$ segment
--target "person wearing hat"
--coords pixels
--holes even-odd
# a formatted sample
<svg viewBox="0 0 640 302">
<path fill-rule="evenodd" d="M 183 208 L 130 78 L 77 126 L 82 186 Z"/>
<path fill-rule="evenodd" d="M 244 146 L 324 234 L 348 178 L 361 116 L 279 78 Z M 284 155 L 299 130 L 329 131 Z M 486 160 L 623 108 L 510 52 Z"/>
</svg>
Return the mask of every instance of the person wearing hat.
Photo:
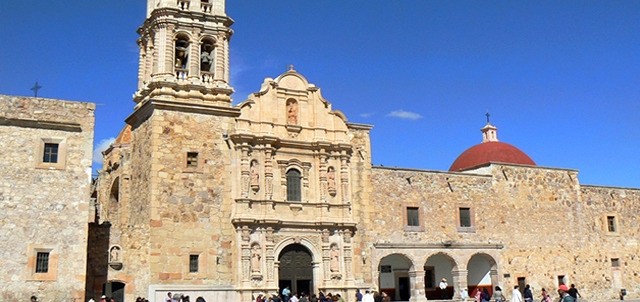
<svg viewBox="0 0 640 302">
<path fill-rule="evenodd" d="M 31 295 L 30 301 L 33 302 L 37 302 L 38 300 L 38 299 L 34 294 L 32 297 Z"/>
<path fill-rule="evenodd" d="M 441 282 L 439 284 L 439 288 L 441 292 L 441 299 L 446 299 L 446 290 L 448 286 L 446 278 L 442 278 Z"/>
</svg>

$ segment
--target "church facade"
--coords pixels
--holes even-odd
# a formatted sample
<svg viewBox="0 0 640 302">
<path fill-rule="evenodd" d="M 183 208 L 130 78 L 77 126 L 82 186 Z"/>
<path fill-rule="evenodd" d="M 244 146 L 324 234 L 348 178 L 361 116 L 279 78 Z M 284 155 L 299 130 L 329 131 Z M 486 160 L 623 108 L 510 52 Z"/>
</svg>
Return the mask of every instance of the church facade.
<svg viewBox="0 0 640 302">
<path fill-rule="evenodd" d="M 351 299 L 357 289 L 385 291 L 395 300 L 459 299 L 463 288 L 470 293 L 477 289 L 530 284 L 538 293 L 542 287 L 553 290 L 560 284 L 575 283 L 590 301 L 614 300 L 624 288 L 632 298 L 640 295 L 635 286 L 640 281 L 638 251 L 640 190 L 581 185 L 576 170 L 541 167 L 515 147 L 498 141 L 497 128 L 488 122 L 481 130 L 483 142 L 462 153 L 447 172 L 372 166 L 369 125 L 354 123 L 322 96 L 321 91 L 292 67 L 276 78 L 268 78 L 245 100 L 233 106 L 229 81 L 229 44 L 233 20 L 225 14 L 225 0 L 148 0 L 147 19 L 139 30 L 140 61 L 134 109 L 113 145 L 106 152 L 94 195 L 98 202 L 95 221 L 89 225 L 87 285 L 87 297 L 107 294 L 129 302 L 139 295 L 159 302 L 170 292 L 217 301 L 249 301 L 259 294 L 279 292 L 288 285 L 294 292 L 332 292 Z M 445 278 L 448 286 L 443 292 L 437 284 Z"/>
</svg>

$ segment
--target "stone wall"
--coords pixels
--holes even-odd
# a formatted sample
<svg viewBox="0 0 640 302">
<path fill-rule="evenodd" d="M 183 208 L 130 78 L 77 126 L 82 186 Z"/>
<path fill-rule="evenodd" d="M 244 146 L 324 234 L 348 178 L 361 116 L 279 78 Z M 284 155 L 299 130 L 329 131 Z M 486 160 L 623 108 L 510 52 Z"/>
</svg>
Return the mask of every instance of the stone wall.
<svg viewBox="0 0 640 302">
<path fill-rule="evenodd" d="M 0 301 L 27 301 L 32 294 L 44 301 L 83 301 L 85 292 L 87 231 L 90 214 L 90 193 L 95 104 L 38 98 L 0 96 L 0 147 L 3 151 L 3 160 L 0 164 L 0 238 L 9 243 L 0 251 L 0 265 L 4 272 L 0 278 Z M 43 163 L 42 153 L 44 142 L 49 140 L 59 143 L 58 164 Z M 50 252 L 48 273 L 35 273 L 36 252 Z"/>
<path fill-rule="evenodd" d="M 371 242 L 373 280 L 377 280 L 376 273 L 380 259 L 393 254 L 405 255 L 414 265 L 412 269 L 423 275 L 422 267 L 431 256 L 444 255 L 452 262 L 455 285 L 459 288 L 467 287 L 466 279 L 472 257 L 477 254 L 488 255 L 496 265 L 496 282 L 504 288 L 510 288 L 517 283 L 517 277 L 523 277 L 534 289 L 558 287 L 558 276 L 565 276 L 568 282 L 577 284 L 583 294 L 592 301 L 616 298 L 620 288 L 627 288 L 631 297 L 638 295 L 632 288 L 637 282 L 637 234 L 638 190 L 616 188 L 580 187 L 576 171 L 572 170 L 494 164 L 471 173 L 454 173 L 377 167 L 373 169 L 372 178 L 371 218 L 358 226 L 367 233 L 365 241 Z M 469 207 L 472 213 L 472 228 L 459 228 L 458 213 L 459 207 Z M 420 227 L 407 227 L 406 207 L 419 207 Z M 607 216 L 615 216 L 619 224 L 616 232 L 606 231 Z M 613 258 L 619 259 L 620 267 L 611 268 Z"/>
</svg>

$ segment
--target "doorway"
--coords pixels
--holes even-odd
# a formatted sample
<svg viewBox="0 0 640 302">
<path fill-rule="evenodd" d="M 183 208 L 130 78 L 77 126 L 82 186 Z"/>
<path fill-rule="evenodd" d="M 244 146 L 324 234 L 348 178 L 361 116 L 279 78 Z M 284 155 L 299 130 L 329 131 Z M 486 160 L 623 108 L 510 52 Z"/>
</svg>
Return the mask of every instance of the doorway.
<svg viewBox="0 0 640 302">
<path fill-rule="evenodd" d="M 279 262 L 279 278 L 278 283 L 281 290 L 288 286 L 290 287 L 291 293 L 310 293 L 314 287 L 313 280 L 313 258 L 310 251 L 303 245 L 295 243 L 287 246 L 283 249 L 278 258 Z"/>
</svg>

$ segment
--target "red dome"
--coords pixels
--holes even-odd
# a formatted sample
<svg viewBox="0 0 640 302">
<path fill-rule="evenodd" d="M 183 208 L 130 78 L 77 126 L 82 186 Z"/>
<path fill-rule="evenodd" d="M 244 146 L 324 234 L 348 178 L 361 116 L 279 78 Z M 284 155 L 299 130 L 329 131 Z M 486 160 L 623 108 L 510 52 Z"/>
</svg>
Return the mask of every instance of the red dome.
<svg viewBox="0 0 640 302">
<path fill-rule="evenodd" d="M 449 170 L 454 172 L 466 170 L 492 162 L 529 165 L 536 166 L 535 162 L 526 154 L 514 146 L 506 143 L 501 142 L 489 141 L 473 146 L 465 151 L 454 161 Z"/>
</svg>

